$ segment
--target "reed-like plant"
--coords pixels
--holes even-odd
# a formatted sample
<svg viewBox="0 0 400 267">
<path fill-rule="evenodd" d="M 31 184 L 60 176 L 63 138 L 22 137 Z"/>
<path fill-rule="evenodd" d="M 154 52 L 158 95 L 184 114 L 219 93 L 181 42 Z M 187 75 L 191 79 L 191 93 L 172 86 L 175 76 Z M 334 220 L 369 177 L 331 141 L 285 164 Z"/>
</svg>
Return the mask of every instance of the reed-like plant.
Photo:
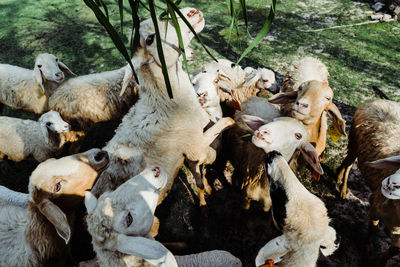
<svg viewBox="0 0 400 267">
<path fill-rule="evenodd" d="M 162 19 L 171 20 L 172 23 L 176 30 L 179 42 L 179 47 L 183 56 L 183 67 L 187 70 L 187 63 L 185 51 L 183 44 L 180 27 L 178 21 L 178 16 L 182 19 L 189 28 L 205 50 L 214 60 L 216 60 L 204 44 L 201 39 L 184 16 L 179 10 L 180 0 L 175 1 L 171 0 L 158 0 L 166 5 L 158 17 L 156 11 L 157 7 L 153 0 L 125 0 L 129 2 L 129 6 L 133 24 L 132 27 L 133 28 L 129 46 L 130 54 L 116 28 L 111 24 L 107 4 L 102 0 L 83 0 L 88 7 L 91 8 L 97 19 L 107 31 L 113 42 L 116 47 L 130 65 L 137 83 L 139 81 L 132 65 L 131 58 L 134 54 L 139 44 L 139 29 L 140 25 L 139 12 L 141 7 L 150 12 L 151 18 L 155 26 L 157 48 L 169 97 L 173 97 L 162 48 L 160 32 L 156 22 L 157 18 Z M 272 0 L 269 14 L 263 27 L 247 48 L 243 52 L 235 64 L 237 64 L 255 47 L 270 30 L 275 15 L 276 7 L 276 0 Z M 235 8 L 235 0 L 226 0 L 228 10 L 231 18 L 231 22 L 228 31 L 231 34 L 234 28 L 239 33 L 239 12 Z M 248 30 L 248 14 L 246 0 L 239 0 L 242 17 L 245 23 L 246 31 Z M 119 7 L 120 23 L 120 30 L 123 35 L 124 26 L 124 0 L 117 0 L 116 3 Z"/>
</svg>

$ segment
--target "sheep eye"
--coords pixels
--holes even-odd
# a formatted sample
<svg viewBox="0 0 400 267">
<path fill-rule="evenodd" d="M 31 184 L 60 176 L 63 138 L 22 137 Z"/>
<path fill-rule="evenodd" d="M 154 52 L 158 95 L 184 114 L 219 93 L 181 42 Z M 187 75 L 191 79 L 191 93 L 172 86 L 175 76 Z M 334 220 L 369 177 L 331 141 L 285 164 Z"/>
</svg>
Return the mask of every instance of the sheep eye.
<svg viewBox="0 0 400 267">
<path fill-rule="evenodd" d="M 56 62 L 58 62 L 58 58 L 56 58 Z"/>
<path fill-rule="evenodd" d="M 145 44 L 149 46 L 153 43 L 155 35 L 155 34 L 152 34 L 148 36 L 145 41 L 147 43 Z"/>
<path fill-rule="evenodd" d="M 57 182 L 59 183 L 55 184 L 54 188 L 54 192 L 59 192 L 61 189 L 61 182 Z"/>
<path fill-rule="evenodd" d="M 297 140 L 300 140 L 302 138 L 302 134 L 298 133 L 295 133 L 295 136 Z"/>
<path fill-rule="evenodd" d="M 53 124 L 51 122 L 47 122 L 46 125 L 48 127 L 49 127 Z"/>
<path fill-rule="evenodd" d="M 321 249 L 326 249 L 326 247 L 324 246 L 320 246 Z"/>
<path fill-rule="evenodd" d="M 267 79 L 262 81 L 265 82 L 263 83 L 267 83 L 269 80 Z"/>
<path fill-rule="evenodd" d="M 326 98 L 329 102 L 331 99 L 331 97 L 326 97 Z"/>
<path fill-rule="evenodd" d="M 131 216 L 130 212 L 128 212 L 128 216 L 127 214 L 125 221 L 126 219 L 126 224 L 128 228 L 132 223 L 133 221 L 132 214 Z"/>
<path fill-rule="evenodd" d="M 36 66 L 39 68 L 41 68 L 43 66 L 39 64 L 39 65 Z"/>
</svg>

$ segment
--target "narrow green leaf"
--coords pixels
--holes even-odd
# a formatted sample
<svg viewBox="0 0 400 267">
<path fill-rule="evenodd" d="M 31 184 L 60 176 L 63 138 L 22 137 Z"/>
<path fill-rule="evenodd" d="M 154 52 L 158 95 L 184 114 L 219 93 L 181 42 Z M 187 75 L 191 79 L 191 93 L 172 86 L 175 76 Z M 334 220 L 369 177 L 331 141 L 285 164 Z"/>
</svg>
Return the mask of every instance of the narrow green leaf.
<svg viewBox="0 0 400 267">
<path fill-rule="evenodd" d="M 180 11 L 178 7 L 174 5 L 174 3 L 170 0 L 166 0 L 166 2 L 170 3 L 175 12 L 177 13 L 188 27 L 205 50 L 212 58 L 213 60 L 217 61 L 217 60 L 211 53 L 204 44 L 200 38 L 186 18 Z"/>
<path fill-rule="evenodd" d="M 171 17 L 171 20 L 175 28 L 177 35 L 179 43 L 179 47 L 182 53 L 183 59 L 183 66 L 185 70 L 188 74 L 190 80 L 190 77 L 188 68 L 186 55 L 183 42 L 182 35 L 182 34 L 178 20 L 175 13 L 173 9 L 169 3 L 167 3 L 169 13 Z"/>
<path fill-rule="evenodd" d="M 243 18 L 245 22 L 246 28 L 247 29 L 248 27 L 248 16 L 247 11 L 246 0 L 240 0 L 241 8 L 242 6 Z"/>
<path fill-rule="evenodd" d="M 243 134 L 245 135 L 240 136 L 240 138 L 243 138 L 251 136 L 251 134 L 249 133 L 247 134 Z"/>
<path fill-rule="evenodd" d="M 272 2 L 269 15 L 266 22 L 261 30 L 257 35 L 252 42 L 242 54 L 236 63 L 237 66 L 241 60 L 256 46 L 269 31 L 271 27 L 272 23 L 273 20 L 275 16 L 276 6 L 276 0 L 272 0 Z"/>
<path fill-rule="evenodd" d="M 150 10 L 146 5 L 141 2 L 143 1 L 139 1 L 142 6 L 148 11 L 150 12 Z"/>
<path fill-rule="evenodd" d="M 139 45 L 140 41 L 139 29 L 140 27 L 140 20 L 138 16 L 138 10 L 140 2 L 140 0 L 129 0 L 130 8 L 131 6 L 132 15 L 133 29 L 131 33 L 130 42 L 130 46 L 131 58 L 134 55 Z M 134 77 L 135 75 L 135 79 L 138 83 L 138 78 L 135 72 L 136 71 L 133 71 Z M 131 35 L 135 34 L 134 35 L 134 36 Z"/>
<path fill-rule="evenodd" d="M 114 44 L 129 64 L 132 69 L 136 79 L 136 76 L 131 60 L 127 51 L 121 39 L 116 31 L 110 23 L 109 21 L 100 9 L 93 0 L 84 0 L 85 4 L 90 8 L 91 8 L 95 15 L 97 19 L 103 26 L 106 30 L 111 38 Z M 137 79 L 136 81 L 138 83 L 139 83 Z"/>
<path fill-rule="evenodd" d="M 158 55 L 161 63 L 162 71 L 166 85 L 166 87 L 168 94 L 171 99 L 173 98 L 172 90 L 170 82 L 166 65 L 163 51 L 162 46 L 162 41 L 160 36 L 160 32 L 158 26 L 157 15 L 155 10 L 154 1 L 152 0 L 148 0 L 150 10 L 151 18 L 154 24 L 156 37 Z"/>
<path fill-rule="evenodd" d="M 102 0 L 98 0 L 98 1 L 103 8 L 105 12 L 107 19 L 109 19 L 109 15 L 107 6 L 106 5 Z"/>
<path fill-rule="evenodd" d="M 119 10 L 120 16 L 121 30 L 122 35 L 123 33 L 123 10 L 124 12 L 123 7 L 123 0 L 118 0 Z"/>
<path fill-rule="evenodd" d="M 165 16 L 169 14 L 168 7 L 164 12 L 163 11 L 159 17 L 161 18 L 159 19 L 164 19 Z M 177 0 L 176 2 L 175 0 L 175 5 L 178 6 L 179 6 L 179 4 L 183 1 L 181 0 Z"/>
</svg>

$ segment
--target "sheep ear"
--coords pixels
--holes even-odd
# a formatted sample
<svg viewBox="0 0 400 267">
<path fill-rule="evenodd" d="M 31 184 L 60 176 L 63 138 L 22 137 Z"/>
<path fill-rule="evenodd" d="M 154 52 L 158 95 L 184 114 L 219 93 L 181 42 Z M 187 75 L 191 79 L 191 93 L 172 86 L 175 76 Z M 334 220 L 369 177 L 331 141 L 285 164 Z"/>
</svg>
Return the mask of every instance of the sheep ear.
<svg viewBox="0 0 400 267">
<path fill-rule="evenodd" d="M 262 126 L 268 123 L 268 121 L 264 120 L 261 118 L 256 116 L 248 115 L 245 115 L 241 116 L 242 120 L 253 130 L 257 130 Z"/>
<path fill-rule="evenodd" d="M 298 92 L 299 91 L 291 91 L 289 92 L 279 93 L 273 96 L 268 99 L 269 102 L 275 104 L 286 104 L 295 102 L 297 98 Z"/>
<path fill-rule="evenodd" d="M 336 105 L 334 103 L 330 103 L 328 106 L 327 113 L 329 117 L 332 121 L 335 126 L 340 132 L 342 134 L 345 136 L 347 136 L 346 132 L 345 131 L 345 122 L 346 122 L 342 117 L 340 112 Z"/>
<path fill-rule="evenodd" d="M 378 169 L 394 169 L 396 170 L 400 168 L 400 156 L 391 156 L 393 157 L 389 157 L 382 159 L 370 162 L 367 163 L 368 166 Z"/>
<path fill-rule="evenodd" d="M 120 98 L 123 95 L 126 89 L 133 78 L 133 72 L 129 64 L 125 68 L 125 72 L 122 84 L 120 95 Z"/>
<path fill-rule="evenodd" d="M 48 146 L 50 142 L 49 141 L 49 132 L 48 127 L 44 124 L 45 125 L 41 125 L 40 127 L 46 143 Z"/>
<path fill-rule="evenodd" d="M 91 192 L 87 191 L 85 191 L 85 196 L 84 203 L 87 210 L 88 214 L 91 214 L 94 210 L 97 205 L 97 199 Z"/>
<path fill-rule="evenodd" d="M 171 267 L 178 266 L 175 258 L 172 253 L 161 244 L 157 241 L 149 239 L 144 237 L 132 236 L 127 236 L 122 234 L 118 234 L 116 243 L 116 247 L 114 249 L 122 253 L 131 255 L 139 257 L 144 259 L 148 262 L 154 265 L 159 266 Z"/>
<path fill-rule="evenodd" d="M 66 216 L 62 210 L 56 205 L 48 199 L 44 199 L 38 204 L 38 208 L 41 213 L 52 223 L 56 230 L 59 236 L 64 239 L 67 245 L 69 241 L 71 236 L 71 230 Z"/>
<path fill-rule="evenodd" d="M 40 89 L 43 94 L 45 93 L 45 91 L 43 83 L 44 81 L 43 82 L 43 77 L 41 71 L 38 67 L 35 66 L 34 71 L 34 76 L 36 81 L 39 86 Z"/>
<path fill-rule="evenodd" d="M 65 64 L 59 61 L 58 60 L 58 65 L 61 70 L 71 76 L 76 77 L 77 75 L 70 70 Z"/>
<path fill-rule="evenodd" d="M 307 142 L 302 142 L 300 146 L 300 150 L 304 158 L 310 165 L 315 171 L 321 175 L 324 173 L 319 161 L 319 157 L 317 152 L 315 148 L 311 143 Z"/>
</svg>

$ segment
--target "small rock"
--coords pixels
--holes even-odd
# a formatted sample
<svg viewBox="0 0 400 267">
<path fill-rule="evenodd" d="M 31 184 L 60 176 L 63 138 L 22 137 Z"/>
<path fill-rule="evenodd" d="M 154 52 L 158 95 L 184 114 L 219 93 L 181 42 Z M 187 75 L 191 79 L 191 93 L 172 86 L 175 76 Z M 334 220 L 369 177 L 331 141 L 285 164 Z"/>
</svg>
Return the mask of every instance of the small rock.
<svg viewBox="0 0 400 267">
<path fill-rule="evenodd" d="M 373 6 L 372 4 L 372 8 L 376 11 L 378 11 L 382 9 L 385 5 L 384 3 L 380 2 L 376 2 Z"/>
<path fill-rule="evenodd" d="M 400 6 L 397 6 L 393 11 L 393 12 L 395 15 L 399 15 L 400 13 Z"/>
<path fill-rule="evenodd" d="M 381 20 L 382 19 L 384 15 L 380 13 L 376 13 L 378 14 L 374 14 L 370 16 L 372 20 Z"/>
<path fill-rule="evenodd" d="M 392 16 L 388 14 L 384 14 L 381 20 L 381 21 L 386 22 L 390 21 L 392 18 Z"/>
</svg>

